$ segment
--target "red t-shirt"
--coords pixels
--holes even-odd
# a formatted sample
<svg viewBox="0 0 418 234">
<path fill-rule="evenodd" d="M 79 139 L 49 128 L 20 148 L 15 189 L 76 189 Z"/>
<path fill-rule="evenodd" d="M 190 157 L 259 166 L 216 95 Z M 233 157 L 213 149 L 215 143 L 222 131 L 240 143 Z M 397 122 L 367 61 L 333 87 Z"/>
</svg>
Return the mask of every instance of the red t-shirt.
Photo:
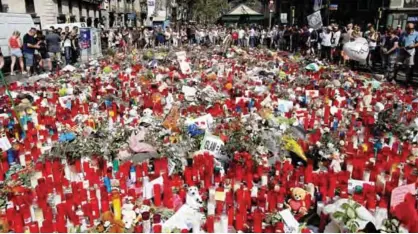
<svg viewBox="0 0 418 234">
<path fill-rule="evenodd" d="M 10 47 L 14 49 L 16 49 L 20 48 L 19 43 L 17 39 L 18 38 L 12 37 L 10 37 L 9 42 Z"/>
<path fill-rule="evenodd" d="M 235 31 L 232 35 L 233 40 L 238 40 L 238 33 L 236 32 Z"/>
</svg>

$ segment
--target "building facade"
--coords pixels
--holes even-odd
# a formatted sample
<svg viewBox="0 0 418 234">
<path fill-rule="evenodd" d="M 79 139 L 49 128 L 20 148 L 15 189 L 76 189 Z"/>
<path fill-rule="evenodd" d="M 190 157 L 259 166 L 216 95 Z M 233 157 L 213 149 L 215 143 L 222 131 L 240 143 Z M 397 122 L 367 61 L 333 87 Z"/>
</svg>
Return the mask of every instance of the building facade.
<svg viewBox="0 0 418 234">
<path fill-rule="evenodd" d="M 133 27 L 141 25 L 141 6 L 145 9 L 147 0 L 0 0 L 1 10 L 3 12 L 18 13 L 26 13 L 31 14 L 36 25 L 40 28 L 44 25 L 71 22 L 86 22 L 89 27 L 100 27 L 102 24 L 105 28 L 114 27 Z"/>
<path fill-rule="evenodd" d="M 341 25 L 344 25 L 351 22 L 364 26 L 368 23 L 372 23 L 377 24 L 379 17 L 378 9 L 388 5 L 389 0 L 276 0 L 275 23 L 288 22 L 285 24 L 292 24 L 303 25 L 307 24 L 307 16 L 313 13 L 315 2 L 318 6 L 322 16 L 323 24 L 326 25 L 330 23 L 337 23 Z M 381 26 L 381 18 L 379 22 Z"/>
<path fill-rule="evenodd" d="M 400 25 L 404 29 L 406 25 L 409 22 L 415 23 L 417 26 L 418 22 L 418 1 L 416 0 L 391 0 L 390 3 L 389 7 L 384 10 L 387 14 L 387 25 L 395 28 Z"/>
</svg>

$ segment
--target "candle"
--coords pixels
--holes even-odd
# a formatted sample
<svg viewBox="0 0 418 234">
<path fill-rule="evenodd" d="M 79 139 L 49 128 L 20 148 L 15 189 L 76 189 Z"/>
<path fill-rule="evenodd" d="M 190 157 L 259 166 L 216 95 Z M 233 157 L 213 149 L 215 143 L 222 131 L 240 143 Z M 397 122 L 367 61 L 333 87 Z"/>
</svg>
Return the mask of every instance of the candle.
<svg viewBox="0 0 418 234">
<path fill-rule="evenodd" d="M 220 232 L 223 233 L 228 233 L 228 216 L 226 215 L 222 215 L 220 219 L 220 224 L 221 228 Z"/>
<path fill-rule="evenodd" d="M 121 220 L 122 213 L 121 212 L 121 205 L 120 196 L 119 192 L 115 190 L 112 195 L 112 202 L 114 214 L 114 219 L 117 220 Z"/>
<path fill-rule="evenodd" d="M 206 223 L 206 229 L 208 230 L 205 230 L 209 233 L 214 233 L 214 222 L 215 220 L 213 215 L 209 215 L 207 218 Z"/>
<path fill-rule="evenodd" d="M 161 206 L 161 185 L 159 184 L 154 184 L 153 188 L 154 196 L 154 205 L 158 207 L 159 206 Z"/>
<path fill-rule="evenodd" d="M 106 190 L 109 194 L 111 191 L 111 186 L 110 179 L 108 177 L 104 177 L 104 184 L 106 188 Z"/>
<path fill-rule="evenodd" d="M 243 231 L 244 223 L 244 215 L 242 213 L 238 213 L 235 218 L 235 229 L 238 231 Z"/>
<path fill-rule="evenodd" d="M 143 229 L 143 233 L 151 233 L 151 229 L 150 214 L 149 212 L 143 212 L 142 215 L 143 223 L 142 221 Z"/>
</svg>

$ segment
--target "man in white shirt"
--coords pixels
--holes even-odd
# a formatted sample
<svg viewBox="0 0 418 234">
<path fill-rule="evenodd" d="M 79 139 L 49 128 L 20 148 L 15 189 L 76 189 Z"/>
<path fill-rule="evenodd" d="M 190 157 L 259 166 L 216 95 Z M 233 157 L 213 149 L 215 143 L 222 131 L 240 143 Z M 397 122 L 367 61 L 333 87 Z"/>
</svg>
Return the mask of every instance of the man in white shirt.
<svg viewBox="0 0 418 234">
<path fill-rule="evenodd" d="M 243 28 L 240 28 L 239 32 L 238 30 L 238 40 L 239 46 L 243 47 L 244 45 L 245 30 Z"/>
<path fill-rule="evenodd" d="M 331 31 L 332 29 L 330 25 L 329 27 L 325 28 L 324 29 L 320 36 L 322 40 L 321 43 L 321 57 L 322 59 L 326 59 L 329 61 L 331 57 L 331 36 Z"/>
<path fill-rule="evenodd" d="M 251 48 L 255 47 L 255 31 L 253 27 L 250 29 L 249 36 L 249 43 Z"/>
<path fill-rule="evenodd" d="M 334 25 L 333 30 L 333 32 L 331 34 L 331 57 L 332 61 L 336 61 L 335 60 L 337 53 L 336 53 L 339 46 L 340 36 L 341 38 L 341 33 L 337 25 Z"/>
</svg>

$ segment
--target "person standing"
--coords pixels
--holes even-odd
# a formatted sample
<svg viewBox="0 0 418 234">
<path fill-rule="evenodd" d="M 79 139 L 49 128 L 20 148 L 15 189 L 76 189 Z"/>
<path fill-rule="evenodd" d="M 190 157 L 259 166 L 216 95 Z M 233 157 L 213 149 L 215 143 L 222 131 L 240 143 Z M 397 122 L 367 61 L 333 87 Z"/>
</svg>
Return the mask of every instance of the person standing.
<svg viewBox="0 0 418 234">
<path fill-rule="evenodd" d="M 406 31 L 401 36 L 399 42 L 399 46 L 400 48 L 396 68 L 395 66 L 394 78 L 396 79 L 399 69 L 402 64 L 406 66 L 406 71 L 405 69 L 406 77 L 406 82 L 408 86 L 412 83 L 413 77 L 414 60 L 415 52 L 416 47 L 418 47 L 418 32 L 415 31 L 415 25 L 412 23 L 408 23 L 406 27 Z"/>
<path fill-rule="evenodd" d="M 331 36 L 332 38 L 331 31 L 332 30 L 331 26 L 327 26 L 329 27 L 324 28 L 322 33 L 320 34 L 321 40 L 321 59 L 325 59 L 329 61 L 330 61 L 331 55 Z"/>
<path fill-rule="evenodd" d="M 256 43 L 256 36 L 254 27 L 251 27 L 250 31 L 249 32 L 249 44 L 251 48 L 254 48 Z"/>
<path fill-rule="evenodd" d="M 370 26 L 369 30 L 367 34 L 367 39 L 369 46 L 369 53 L 366 61 L 368 66 L 374 67 L 374 66 L 376 59 L 376 51 L 377 43 L 379 39 L 378 33 L 375 30 L 373 26 Z"/>
<path fill-rule="evenodd" d="M 394 68 L 396 63 L 396 59 L 398 54 L 398 45 L 399 39 L 397 35 L 397 31 L 395 30 L 389 30 L 385 40 L 385 43 L 383 45 L 382 52 L 383 56 L 382 61 L 382 65 L 385 72 L 385 76 L 388 81 L 392 81 L 393 79 L 392 75 L 393 75 Z"/>
<path fill-rule="evenodd" d="M 337 25 L 336 24 L 333 28 L 331 39 L 331 59 L 333 62 L 337 62 L 339 57 L 339 51 L 338 51 L 340 43 L 341 32 L 339 29 Z"/>
<path fill-rule="evenodd" d="M 28 76 L 32 75 L 31 74 L 31 68 L 33 67 L 34 63 L 34 57 L 35 49 L 39 49 L 40 47 L 38 44 L 37 40 L 35 38 L 36 29 L 35 28 L 31 28 L 28 33 L 24 35 L 23 40 L 23 54 L 25 59 L 25 63 Z"/>
<path fill-rule="evenodd" d="M 244 47 L 244 42 L 245 32 L 244 28 L 240 28 L 238 32 L 238 44 L 240 47 Z"/>
<path fill-rule="evenodd" d="M 49 72 L 50 71 L 52 70 L 52 66 L 50 58 L 48 53 L 45 36 L 44 36 L 40 30 L 39 32 L 38 30 L 36 39 L 38 40 L 38 44 L 40 48 L 38 50 L 40 56 L 39 65 L 40 69 L 38 69 L 42 72 L 44 72 L 45 63 L 47 63 L 48 67 Z"/>
<path fill-rule="evenodd" d="M 22 74 L 25 74 L 26 72 L 24 70 L 23 55 L 21 50 L 22 44 L 20 38 L 20 32 L 18 31 L 14 31 L 12 35 L 9 39 L 9 44 L 11 55 L 11 73 L 10 73 L 12 76 L 15 75 L 14 69 L 16 61 L 17 58 L 19 61 L 19 63 Z"/>
<path fill-rule="evenodd" d="M 65 64 L 67 65 L 71 64 L 72 48 L 72 39 L 70 34 L 65 34 L 67 33 L 63 32 L 62 35 L 63 46 L 64 50 Z"/>
<path fill-rule="evenodd" d="M 60 36 L 54 31 L 51 31 L 51 32 L 47 34 L 46 38 L 45 38 L 47 46 L 47 50 L 51 59 L 54 63 L 61 63 L 61 47 L 60 49 L 61 40 Z"/>
</svg>

